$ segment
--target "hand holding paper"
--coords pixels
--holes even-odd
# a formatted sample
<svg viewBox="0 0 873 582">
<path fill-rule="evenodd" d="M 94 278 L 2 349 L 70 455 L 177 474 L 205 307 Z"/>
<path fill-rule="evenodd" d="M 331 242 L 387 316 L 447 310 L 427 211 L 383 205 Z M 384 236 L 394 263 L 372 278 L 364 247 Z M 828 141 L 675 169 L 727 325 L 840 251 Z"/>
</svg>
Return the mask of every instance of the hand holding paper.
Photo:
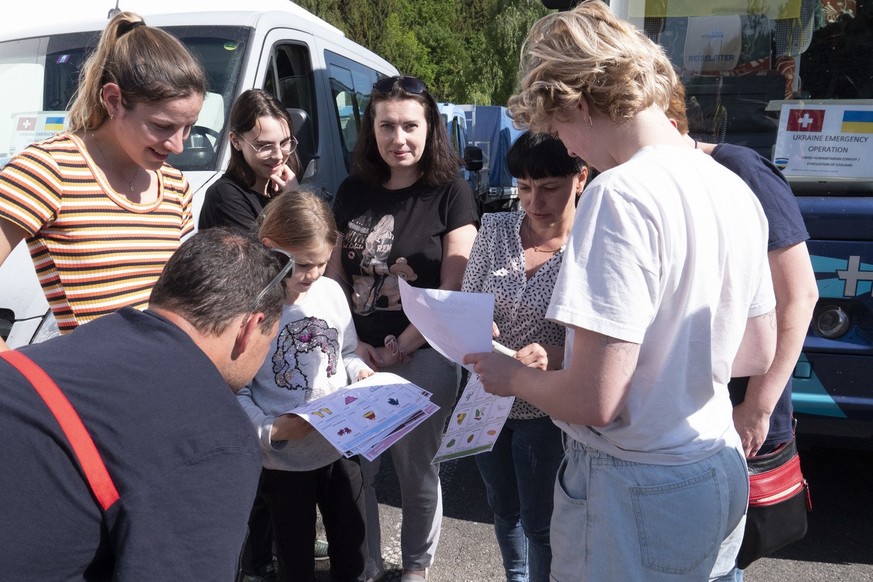
<svg viewBox="0 0 873 582">
<path fill-rule="evenodd" d="M 433 348 L 446 357 L 462 365 L 466 354 L 498 351 L 511 357 L 516 353 L 492 340 L 494 297 L 490 294 L 413 288 L 401 279 L 400 290 L 404 311 L 409 319 Z M 458 458 L 491 450 L 510 412 L 514 399 L 497 397 L 485 392 L 475 373 L 470 379 L 453 412 L 434 462 Z M 505 355 L 491 355 L 504 361 Z"/>
<path fill-rule="evenodd" d="M 478 375 L 487 393 L 497 396 L 514 396 L 511 391 L 511 379 L 517 375 L 511 372 L 517 367 L 526 367 L 515 359 L 501 353 L 493 353 L 481 352 L 468 354 L 464 359 L 472 371 Z"/>
</svg>

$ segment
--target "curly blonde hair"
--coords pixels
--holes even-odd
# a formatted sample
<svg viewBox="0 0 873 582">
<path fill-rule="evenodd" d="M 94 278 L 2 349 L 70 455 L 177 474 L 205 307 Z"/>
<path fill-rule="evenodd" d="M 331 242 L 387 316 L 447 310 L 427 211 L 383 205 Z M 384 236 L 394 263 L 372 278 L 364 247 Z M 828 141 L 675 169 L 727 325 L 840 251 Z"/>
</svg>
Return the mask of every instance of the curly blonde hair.
<svg viewBox="0 0 873 582">
<path fill-rule="evenodd" d="M 583 98 L 595 109 L 606 114 L 615 122 L 625 120 L 654 104 L 666 110 L 678 78 L 663 49 L 630 24 L 615 17 L 602 0 L 587 0 L 571 11 L 548 14 L 533 25 L 522 48 L 520 71 L 521 91 L 510 99 L 508 106 L 516 125 L 538 131 L 547 131 L 550 119 L 573 107 Z"/>
</svg>

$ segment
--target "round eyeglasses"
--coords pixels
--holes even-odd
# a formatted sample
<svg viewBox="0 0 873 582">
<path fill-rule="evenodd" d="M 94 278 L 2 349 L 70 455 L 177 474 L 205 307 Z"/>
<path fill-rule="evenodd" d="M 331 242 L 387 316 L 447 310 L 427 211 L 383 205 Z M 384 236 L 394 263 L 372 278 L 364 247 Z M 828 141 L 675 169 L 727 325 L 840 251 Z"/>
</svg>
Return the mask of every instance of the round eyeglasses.
<svg viewBox="0 0 873 582">
<path fill-rule="evenodd" d="M 252 143 L 241 134 L 236 134 L 253 149 L 257 157 L 262 159 L 266 159 L 272 156 L 277 151 L 282 157 L 287 157 L 296 150 L 298 143 L 297 138 L 290 137 L 278 144 L 271 144 L 257 145 Z"/>
</svg>

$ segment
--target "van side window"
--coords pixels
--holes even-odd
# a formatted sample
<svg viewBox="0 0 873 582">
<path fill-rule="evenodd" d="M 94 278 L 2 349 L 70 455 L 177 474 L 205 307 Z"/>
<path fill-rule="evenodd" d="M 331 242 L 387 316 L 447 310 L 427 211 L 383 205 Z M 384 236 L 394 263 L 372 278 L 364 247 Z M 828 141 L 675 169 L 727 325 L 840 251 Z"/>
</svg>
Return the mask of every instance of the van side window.
<svg viewBox="0 0 873 582">
<path fill-rule="evenodd" d="M 373 85 L 379 76 L 375 71 L 365 66 L 330 52 L 326 51 L 330 84 L 334 105 L 334 112 L 339 132 L 341 148 L 347 171 L 350 166 L 351 153 L 354 149 L 362 121 L 364 111 L 368 102 Z"/>
<path fill-rule="evenodd" d="M 300 44 L 280 44 L 273 47 L 266 77 L 263 85 L 264 89 L 274 95 L 289 110 L 294 124 L 294 134 L 298 141 L 298 154 L 305 169 L 318 148 L 317 117 L 318 112 L 315 106 L 314 86 L 312 69 L 309 58 L 308 47 Z"/>
</svg>

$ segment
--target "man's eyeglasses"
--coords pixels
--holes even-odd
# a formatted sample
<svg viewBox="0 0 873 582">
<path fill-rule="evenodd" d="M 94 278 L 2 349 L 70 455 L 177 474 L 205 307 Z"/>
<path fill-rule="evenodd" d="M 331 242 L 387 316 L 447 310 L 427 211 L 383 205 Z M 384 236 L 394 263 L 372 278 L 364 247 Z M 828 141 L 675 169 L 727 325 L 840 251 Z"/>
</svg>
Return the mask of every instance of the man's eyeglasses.
<svg viewBox="0 0 873 582">
<path fill-rule="evenodd" d="M 270 250 L 275 253 L 281 264 L 283 265 L 278 273 L 264 288 L 257 297 L 254 303 L 256 311 L 262 300 L 272 287 L 278 284 L 289 275 L 289 273 L 293 274 L 293 269 L 295 265 L 295 260 L 293 255 L 281 249 L 272 247 Z"/>
<path fill-rule="evenodd" d="M 418 78 L 407 76 L 394 76 L 380 79 L 373 85 L 373 90 L 382 93 L 390 93 L 393 89 L 395 84 L 408 93 L 417 94 L 421 94 L 426 92 L 426 87 L 424 82 Z"/>
<path fill-rule="evenodd" d="M 295 137 L 291 137 L 277 145 L 275 144 L 268 144 L 259 146 L 251 142 L 241 134 L 236 134 L 244 141 L 255 151 L 256 156 L 263 159 L 267 159 L 277 150 L 282 156 L 287 157 L 296 150 L 298 143 Z"/>
</svg>

